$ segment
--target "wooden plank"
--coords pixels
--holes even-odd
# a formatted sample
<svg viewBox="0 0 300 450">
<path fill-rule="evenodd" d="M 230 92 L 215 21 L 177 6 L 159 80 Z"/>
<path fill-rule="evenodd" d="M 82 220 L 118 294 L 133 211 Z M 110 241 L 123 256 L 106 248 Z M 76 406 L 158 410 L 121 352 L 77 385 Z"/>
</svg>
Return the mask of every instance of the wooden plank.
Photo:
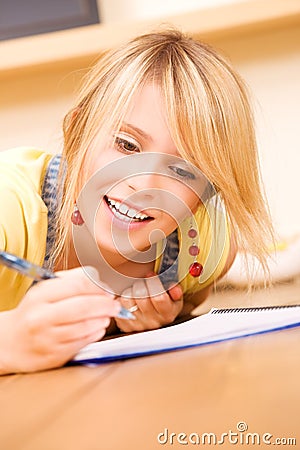
<svg viewBox="0 0 300 450">
<path fill-rule="evenodd" d="M 0 419 L 2 434 L 7 440 L 0 439 L 0 448 L 12 448 L 16 450 L 64 450 L 68 448 L 75 450 L 96 450 L 100 448 L 107 450 L 133 450 L 137 449 L 152 450 L 161 447 L 156 437 L 167 428 L 169 433 L 214 433 L 219 437 L 230 430 L 237 432 L 237 424 L 245 421 L 249 433 L 270 433 L 275 438 L 295 438 L 300 442 L 299 425 L 300 403 L 299 377 L 300 369 L 299 347 L 300 339 L 300 328 L 298 328 L 252 336 L 191 349 L 139 358 L 92 368 L 77 367 L 31 375 L 21 376 L 18 387 L 14 382 L 5 393 L 9 399 L 8 416 Z M 249 294 L 241 290 L 230 290 L 218 292 L 211 297 L 211 305 L 218 307 L 225 306 L 252 306 L 262 304 L 295 304 L 299 302 L 300 278 L 293 282 L 276 285 L 269 291 L 262 289 Z M 175 440 L 171 448 L 183 448 Z M 228 449 L 233 446 L 227 442 L 221 448 Z M 256 450 L 262 445 L 250 445 Z M 7 408 L 4 404 L 3 417 Z"/>
<path fill-rule="evenodd" d="M 22 449 L 26 442 L 46 427 L 49 427 L 54 420 L 65 410 L 66 406 L 71 407 L 88 391 L 93 388 L 94 384 L 100 385 L 111 372 L 117 369 L 118 364 L 112 365 L 98 366 L 92 370 L 88 367 L 67 367 L 56 370 L 51 370 L 37 373 L 29 374 L 10 375 L 1 377 L 0 392 L 0 449 Z"/>
<path fill-rule="evenodd" d="M 172 433 L 213 433 L 220 439 L 221 435 L 231 430 L 236 433 L 238 422 L 245 422 L 250 433 L 271 433 L 274 437 L 299 438 L 300 392 L 298 388 L 300 368 L 299 352 L 300 332 L 299 328 L 240 339 L 176 352 L 135 359 L 124 362 L 101 383 L 95 383 L 90 391 L 85 393 L 72 405 L 65 404 L 65 408 L 55 420 L 41 428 L 25 440 L 23 434 L 18 432 L 19 446 L 16 438 L 14 450 L 64 450 L 68 448 L 75 450 L 94 450 L 102 448 L 106 450 L 133 450 L 137 449 L 152 450 L 162 447 L 157 440 L 158 435 L 168 428 L 168 434 Z M 172 448 L 183 448 L 176 441 L 172 443 Z M 221 446 L 226 449 L 232 448 L 228 443 Z"/>
</svg>

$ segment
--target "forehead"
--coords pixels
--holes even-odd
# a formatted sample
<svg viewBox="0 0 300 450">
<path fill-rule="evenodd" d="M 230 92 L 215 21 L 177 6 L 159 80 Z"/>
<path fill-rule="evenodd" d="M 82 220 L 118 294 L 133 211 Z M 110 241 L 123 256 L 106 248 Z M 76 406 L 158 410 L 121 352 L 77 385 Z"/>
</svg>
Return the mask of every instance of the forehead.
<svg viewBox="0 0 300 450">
<path fill-rule="evenodd" d="M 124 118 L 124 122 L 131 125 L 141 130 L 149 136 L 155 143 L 160 145 L 160 151 L 163 147 L 167 147 L 168 150 L 177 151 L 176 147 L 172 139 L 167 121 L 166 107 L 159 86 L 153 83 L 148 83 L 138 89 L 133 98 L 129 109 Z"/>
<path fill-rule="evenodd" d="M 141 125 L 145 124 L 147 127 L 149 121 L 153 119 L 155 124 L 158 123 L 165 122 L 166 113 L 165 108 L 160 89 L 156 84 L 152 83 L 148 83 L 138 88 L 132 99 L 129 109 L 125 116 L 126 121 L 134 120 Z"/>
</svg>

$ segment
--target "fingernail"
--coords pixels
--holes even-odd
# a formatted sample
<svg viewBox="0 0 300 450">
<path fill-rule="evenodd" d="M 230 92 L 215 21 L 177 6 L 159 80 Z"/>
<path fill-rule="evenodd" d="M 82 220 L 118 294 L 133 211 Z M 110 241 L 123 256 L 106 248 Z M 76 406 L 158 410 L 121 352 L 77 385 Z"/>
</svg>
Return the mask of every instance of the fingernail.
<svg viewBox="0 0 300 450">
<path fill-rule="evenodd" d="M 117 316 L 116 317 L 124 319 L 136 320 L 136 317 L 128 310 L 122 306 Z"/>
<path fill-rule="evenodd" d="M 183 295 L 182 290 L 180 286 L 174 286 L 169 289 L 169 291 L 173 290 L 172 291 L 171 295 L 174 301 L 176 301 L 181 300 L 182 296 Z"/>
</svg>

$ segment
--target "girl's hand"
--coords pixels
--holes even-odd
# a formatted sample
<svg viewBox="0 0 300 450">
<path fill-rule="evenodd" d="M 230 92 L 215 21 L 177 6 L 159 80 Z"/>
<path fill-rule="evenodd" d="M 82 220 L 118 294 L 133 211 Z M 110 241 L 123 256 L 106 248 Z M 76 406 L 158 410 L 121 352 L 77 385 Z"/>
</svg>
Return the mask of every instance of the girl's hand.
<svg viewBox="0 0 300 450">
<path fill-rule="evenodd" d="M 130 289 L 126 289 L 118 299 L 124 307 L 128 309 L 137 306 L 138 308 L 134 313 L 136 320 L 127 320 L 116 318 L 115 320 L 116 324 L 121 331 L 126 332 L 141 331 L 155 329 L 173 322 L 183 308 L 183 293 L 180 285 L 174 285 L 166 292 L 158 277 L 153 278 L 149 277 L 148 279 L 136 281 Z M 163 292 L 158 295 L 153 295 L 153 292 L 159 292 Z"/>
<path fill-rule="evenodd" d="M 71 270 L 58 272 L 57 278 L 43 281 L 33 286 L 27 293 L 17 308 L 0 313 L 0 373 L 29 372 L 61 366 L 73 357 L 82 347 L 103 337 L 110 323 L 110 319 L 119 313 L 121 305 L 89 279 L 81 268 Z"/>
</svg>

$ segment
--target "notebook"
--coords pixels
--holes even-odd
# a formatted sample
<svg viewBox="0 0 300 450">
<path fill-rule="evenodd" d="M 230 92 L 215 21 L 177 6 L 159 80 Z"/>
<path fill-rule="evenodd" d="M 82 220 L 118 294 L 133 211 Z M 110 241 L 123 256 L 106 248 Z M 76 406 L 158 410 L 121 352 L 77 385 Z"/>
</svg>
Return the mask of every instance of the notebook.
<svg viewBox="0 0 300 450">
<path fill-rule="evenodd" d="M 81 349 L 69 364 L 95 364 L 176 350 L 213 343 L 236 338 L 299 326 L 300 322 L 300 305 L 289 305 L 285 306 L 271 306 L 247 308 L 218 309 L 213 308 L 208 313 L 194 318 L 186 322 L 159 329 L 127 335 L 90 344 Z"/>
</svg>

